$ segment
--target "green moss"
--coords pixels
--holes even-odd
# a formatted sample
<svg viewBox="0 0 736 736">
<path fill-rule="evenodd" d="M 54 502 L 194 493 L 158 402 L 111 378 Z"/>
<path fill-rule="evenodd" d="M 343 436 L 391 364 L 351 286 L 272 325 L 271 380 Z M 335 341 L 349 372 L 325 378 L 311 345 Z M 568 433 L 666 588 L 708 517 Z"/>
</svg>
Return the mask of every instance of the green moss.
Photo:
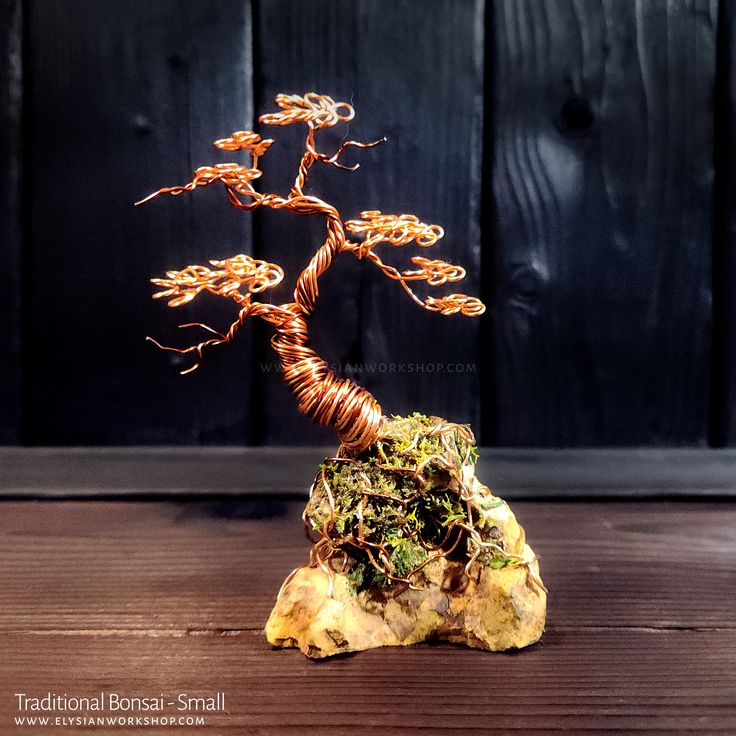
<svg viewBox="0 0 736 736">
<path fill-rule="evenodd" d="M 515 560 L 496 556 L 490 556 L 486 559 L 485 564 L 492 569 L 500 569 L 517 564 Z"/>
<path fill-rule="evenodd" d="M 398 537 L 385 539 L 385 546 L 390 552 L 390 559 L 394 577 L 404 577 L 426 560 L 427 553 L 421 546 L 410 540 Z M 388 577 L 377 569 L 366 559 L 358 558 L 347 577 L 354 583 L 359 590 L 369 588 L 377 587 L 381 588 L 390 585 L 391 581 Z"/>
<path fill-rule="evenodd" d="M 360 456 L 328 459 L 320 468 L 307 508 L 307 517 L 314 533 L 327 535 L 335 547 L 348 554 L 350 561 L 348 577 L 358 588 L 384 587 L 392 581 L 371 562 L 370 555 L 384 568 L 394 577 L 404 578 L 427 559 L 426 547 L 451 546 L 462 532 L 452 524 L 468 522 L 466 502 L 461 499 L 459 483 L 475 465 L 477 455 L 469 429 L 446 424 L 437 419 L 415 413 L 407 417 L 393 417 L 387 420 L 382 437 Z M 482 560 L 493 567 L 498 565 L 497 557 L 505 561 L 504 556 L 485 551 Z M 460 553 L 467 552 L 462 545 L 458 545 Z M 491 498 L 493 505 L 504 503 Z"/>
</svg>

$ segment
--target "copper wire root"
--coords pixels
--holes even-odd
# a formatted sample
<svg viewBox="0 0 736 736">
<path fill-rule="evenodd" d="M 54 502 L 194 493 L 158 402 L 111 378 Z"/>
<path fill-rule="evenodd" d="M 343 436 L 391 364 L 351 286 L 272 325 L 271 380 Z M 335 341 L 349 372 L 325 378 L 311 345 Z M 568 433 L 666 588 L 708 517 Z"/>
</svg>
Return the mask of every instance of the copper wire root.
<svg viewBox="0 0 736 736">
<path fill-rule="evenodd" d="M 472 466 L 472 456 L 475 440 L 469 427 L 433 417 L 434 427 L 417 431 L 412 443 L 403 449 L 402 454 L 405 458 L 423 435 L 440 437 L 441 452 L 429 455 L 414 466 L 377 466 L 388 474 L 405 474 L 413 481 L 416 491 L 403 497 L 375 492 L 366 473 L 355 473 L 353 477 L 360 487 L 361 503 L 354 511 L 358 524 L 348 524 L 338 527 L 335 494 L 328 481 L 325 468 L 326 463 L 346 463 L 357 465 L 358 461 L 340 454 L 327 459 L 318 472 L 310 489 L 310 499 L 302 515 L 306 536 L 312 544 L 310 565 L 321 567 L 332 581 L 334 560 L 345 562 L 353 550 L 362 550 L 367 562 L 393 584 L 395 597 L 407 589 L 416 589 L 418 576 L 422 569 L 434 560 L 449 557 L 462 543 L 468 556 L 464 571 L 469 576 L 474 565 L 483 552 L 491 551 L 508 564 L 526 568 L 528 583 L 546 592 L 546 588 L 533 568 L 537 558 L 525 547 L 525 534 L 521 525 L 519 536 L 510 549 L 482 535 L 473 525 L 472 503 L 482 496 L 490 497 L 490 491 L 473 476 L 470 482 L 462 469 Z M 405 575 L 397 575 L 388 550 L 363 522 L 362 514 L 367 500 L 375 497 L 386 499 L 406 510 L 410 504 L 424 496 L 438 465 L 445 467 L 449 478 L 447 488 L 456 492 L 465 505 L 467 520 L 456 519 L 448 524 L 443 537 L 436 545 L 429 545 L 416 530 L 412 532 L 407 523 L 401 528 L 404 538 L 412 537 L 428 554 L 426 558 Z M 383 440 L 391 440 L 390 429 L 383 428 L 375 447 L 379 457 L 383 451 Z M 458 437 L 465 441 L 465 453 L 458 467 Z"/>
<path fill-rule="evenodd" d="M 167 299 L 170 307 L 183 306 L 203 292 L 234 299 L 240 309 L 237 317 L 224 334 L 199 323 L 184 325 L 201 327 L 214 336 L 187 348 L 166 347 L 152 340 L 159 348 L 195 356 L 195 363 L 183 373 L 197 369 L 206 348 L 229 343 L 248 317 L 260 317 L 275 327 L 272 345 L 281 363 L 285 381 L 297 398 L 299 411 L 319 424 L 334 427 L 342 443 L 350 452 L 359 453 L 377 440 L 383 420 L 381 408 L 372 395 L 349 379 L 338 377 L 310 346 L 307 320 L 313 314 L 319 294 L 318 280 L 342 251 L 348 252 L 377 266 L 387 277 L 398 282 L 414 302 L 425 309 L 447 315 L 479 316 L 486 309 L 479 300 L 458 293 L 441 298 L 419 298 L 408 283 L 424 280 L 430 287 L 456 282 L 464 278 L 466 270 L 443 261 L 413 257 L 414 269 L 401 271 L 383 261 L 373 250 L 383 242 L 399 248 L 412 242 L 423 248 L 433 246 L 444 234 L 441 226 L 425 224 L 413 215 L 387 215 L 373 209 L 361 213 L 360 218 L 343 223 L 339 213 L 331 204 L 304 192 L 312 165 L 317 162 L 352 171 L 359 166 L 342 164 L 339 159 L 348 148 L 367 148 L 383 143 L 385 139 L 364 143 L 348 140 L 332 155 L 321 152 L 315 142 L 316 131 L 352 120 L 355 114 L 352 105 L 310 91 L 303 96 L 280 94 L 275 99 L 279 111 L 261 116 L 260 123 L 281 126 L 299 122 L 307 125 L 305 148 L 292 189 L 286 197 L 257 191 L 252 184 L 261 176 L 259 161 L 274 142 L 252 131 L 238 131 L 213 143 L 221 151 L 245 151 L 250 157 L 250 164 L 224 163 L 196 168 L 193 179 L 186 184 L 160 189 L 135 204 L 142 204 L 164 193 L 174 196 L 219 182 L 223 185 L 232 206 L 249 211 L 263 206 L 299 214 L 323 216 L 326 226 L 326 239 L 296 281 L 293 302 L 277 305 L 254 301 L 253 296 L 277 285 L 284 277 L 280 266 L 241 255 L 209 263 L 215 268 L 192 265 L 180 271 L 168 271 L 165 278 L 151 280 L 161 289 L 153 297 Z M 350 242 L 345 231 L 361 236 L 362 242 Z"/>
</svg>

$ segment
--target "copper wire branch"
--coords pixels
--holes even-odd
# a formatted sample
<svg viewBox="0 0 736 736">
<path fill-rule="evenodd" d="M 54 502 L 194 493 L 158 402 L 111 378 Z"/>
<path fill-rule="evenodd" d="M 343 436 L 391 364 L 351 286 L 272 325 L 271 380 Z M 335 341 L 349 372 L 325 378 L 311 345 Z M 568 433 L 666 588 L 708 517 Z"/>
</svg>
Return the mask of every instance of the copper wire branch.
<svg viewBox="0 0 736 736">
<path fill-rule="evenodd" d="M 353 106 L 313 92 L 301 96 L 280 94 L 274 99 L 280 110 L 259 117 L 262 124 L 282 126 L 303 122 L 307 127 L 304 151 L 293 186 L 287 196 L 256 191 L 253 184 L 261 175 L 259 160 L 274 142 L 252 131 L 238 131 L 213 143 L 220 150 L 248 152 L 250 164 L 225 163 L 197 168 L 190 183 L 160 189 L 135 204 L 142 204 L 162 194 L 176 195 L 221 182 L 233 207 L 246 210 L 262 207 L 285 210 L 300 215 L 322 215 L 326 228 L 326 239 L 296 281 L 293 302 L 277 305 L 256 301 L 252 297 L 277 285 L 284 277 L 281 267 L 240 254 L 221 261 L 210 261 L 210 266 L 190 266 L 180 271 L 168 271 L 165 278 L 151 280 L 162 289 L 153 298 L 166 298 L 170 307 L 181 307 L 203 292 L 233 299 L 240 308 L 237 317 L 224 334 L 198 322 L 181 326 L 202 328 L 212 336 L 187 348 L 165 347 L 153 341 L 160 348 L 196 357 L 192 366 L 181 373 L 197 369 L 205 349 L 230 342 L 248 317 L 260 317 L 274 326 L 273 346 L 283 367 L 283 377 L 298 400 L 299 411 L 318 423 L 334 427 L 347 451 L 358 454 L 379 438 L 382 421 L 381 407 L 370 393 L 347 378 L 338 377 L 310 346 L 308 323 L 319 295 L 318 280 L 343 250 L 376 265 L 389 279 L 397 281 L 418 306 L 445 315 L 479 316 L 486 309 L 478 299 L 461 294 L 420 298 L 408 284 L 423 281 L 432 287 L 461 281 L 466 270 L 445 262 L 416 256 L 411 259 L 414 269 L 401 271 L 383 261 L 374 250 L 384 242 L 397 248 L 412 243 L 424 248 L 434 245 L 444 234 L 441 226 L 424 224 L 412 215 L 387 215 L 375 210 L 362 212 L 359 219 L 343 222 L 337 209 L 328 203 L 304 192 L 312 165 L 317 162 L 352 171 L 359 167 L 341 164 L 340 157 L 349 148 L 368 148 L 386 141 L 382 139 L 368 143 L 347 140 L 332 156 L 318 150 L 315 139 L 317 130 L 348 122 L 355 116 Z M 363 238 L 358 242 L 348 241 L 346 231 Z"/>
</svg>

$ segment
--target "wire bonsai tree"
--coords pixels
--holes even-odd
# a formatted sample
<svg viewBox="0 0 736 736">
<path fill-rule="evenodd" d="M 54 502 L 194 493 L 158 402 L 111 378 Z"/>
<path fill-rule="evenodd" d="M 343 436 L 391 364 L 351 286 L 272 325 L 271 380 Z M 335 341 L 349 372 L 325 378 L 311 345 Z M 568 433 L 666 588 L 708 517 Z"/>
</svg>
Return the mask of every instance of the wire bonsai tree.
<svg viewBox="0 0 736 736">
<path fill-rule="evenodd" d="M 204 292 L 234 300 L 239 311 L 226 333 L 198 322 L 181 325 L 206 330 L 207 338 L 186 348 L 157 346 L 195 358 L 183 374 L 198 368 L 205 349 L 231 342 L 246 320 L 257 316 L 275 329 L 271 342 L 281 364 L 283 377 L 297 399 L 299 411 L 319 424 L 334 427 L 341 442 L 338 452 L 320 467 L 303 517 L 312 545 L 310 563 L 331 575 L 337 570 L 350 576 L 357 588 L 394 586 L 395 594 L 417 586 L 421 570 L 435 559 L 454 556 L 462 560 L 467 574 L 476 563 L 496 569 L 524 565 L 532 582 L 544 589 L 532 565 L 535 559 L 506 504 L 475 479 L 475 441 L 469 427 L 431 416 L 384 417 L 380 405 L 368 391 L 348 378 L 337 376 L 309 344 L 309 321 L 318 304 L 319 280 L 340 254 L 347 253 L 378 268 L 389 279 L 396 282 L 419 307 L 444 315 L 480 316 L 486 309 L 479 299 L 459 293 L 421 297 L 413 290 L 417 281 L 434 288 L 461 281 L 466 273 L 462 267 L 417 255 L 411 258 L 412 268 L 401 270 L 383 260 L 381 247 L 434 246 L 444 233 L 440 226 L 423 222 L 413 215 L 392 215 L 369 209 L 344 222 L 336 207 L 306 191 L 310 171 L 316 162 L 353 171 L 359 166 L 346 166 L 339 160 L 346 149 L 374 147 L 385 139 L 364 144 L 350 139 L 331 155 L 318 150 L 316 132 L 353 119 L 352 105 L 309 92 L 303 96 L 280 94 L 275 100 L 280 110 L 259 117 L 262 124 L 281 126 L 302 123 L 306 125 L 305 148 L 293 185 L 287 195 L 260 192 L 253 185 L 261 175 L 260 161 L 274 142 L 252 131 L 239 131 L 214 143 L 219 150 L 248 152 L 250 161 L 199 167 L 188 184 L 160 189 L 137 204 L 166 193 L 175 196 L 220 182 L 233 206 L 246 211 L 267 207 L 300 215 L 321 215 L 325 221 L 326 237 L 296 281 L 292 302 L 277 305 L 257 300 L 259 295 L 283 281 L 282 267 L 241 254 L 172 272 L 151 281 L 161 289 L 153 297 L 168 300 L 169 307 L 180 307 Z"/>
<path fill-rule="evenodd" d="M 377 145 L 386 139 L 366 144 L 348 140 L 331 156 L 317 150 L 315 139 L 318 130 L 349 121 L 355 116 L 352 106 L 310 92 L 304 96 L 278 95 L 275 101 L 282 111 L 260 116 L 260 123 L 281 126 L 305 122 L 307 129 L 305 148 L 294 183 L 288 196 L 256 191 L 253 184 L 261 175 L 259 161 L 274 142 L 251 131 L 239 131 L 214 143 L 215 147 L 229 151 L 248 151 L 250 164 L 226 163 L 197 168 L 190 183 L 161 189 L 137 204 L 162 194 L 177 195 L 219 182 L 223 185 L 231 204 L 243 211 L 266 207 L 302 215 L 322 215 L 326 224 L 326 239 L 297 280 L 293 302 L 277 305 L 257 301 L 256 296 L 280 283 L 284 276 L 282 267 L 241 254 L 203 266 L 192 265 L 180 271 L 169 271 L 164 278 L 152 280 L 161 290 L 153 298 L 167 298 L 169 307 L 183 306 L 204 291 L 231 299 L 239 306 L 239 313 L 227 332 L 221 333 L 203 324 L 189 325 L 205 329 L 213 336 L 188 348 L 158 347 L 184 354 L 195 354 L 196 361 L 186 372 L 197 369 L 204 349 L 230 342 L 247 319 L 256 316 L 273 325 L 275 335 L 271 342 L 282 366 L 284 379 L 297 398 L 299 411 L 319 424 L 333 426 L 344 446 L 357 453 L 367 448 L 379 435 L 382 418 L 381 407 L 370 393 L 347 378 L 338 377 L 309 345 L 309 320 L 316 308 L 319 291 L 318 280 L 341 253 L 349 253 L 378 267 L 387 277 L 398 282 L 418 306 L 445 315 L 479 316 L 486 309 L 478 299 L 461 294 L 419 298 L 410 285 L 421 280 L 434 287 L 463 280 L 466 270 L 442 261 L 415 256 L 411 259 L 415 269 L 400 271 L 384 262 L 376 250 L 383 243 L 397 248 L 413 243 L 424 249 L 434 245 L 443 235 L 442 227 L 424 223 L 412 215 L 387 215 L 375 210 L 362 211 L 360 218 L 344 222 L 335 206 L 305 192 L 311 168 L 316 162 L 354 171 L 359 165 L 348 167 L 339 162 L 341 154 L 350 147 L 365 148 Z M 351 242 L 346 233 L 355 234 L 361 240 Z"/>
</svg>

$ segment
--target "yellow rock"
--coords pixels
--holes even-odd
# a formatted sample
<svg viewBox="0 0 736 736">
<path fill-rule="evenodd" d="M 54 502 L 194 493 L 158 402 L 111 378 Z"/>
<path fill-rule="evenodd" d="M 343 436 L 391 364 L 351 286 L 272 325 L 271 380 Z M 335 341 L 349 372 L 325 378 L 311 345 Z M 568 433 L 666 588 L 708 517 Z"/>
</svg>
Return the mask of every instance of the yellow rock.
<svg viewBox="0 0 736 736">
<path fill-rule="evenodd" d="M 304 517 L 314 545 L 310 559 L 321 564 L 297 569 L 284 583 L 265 629 L 268 641 L 275 646 L 300 648 L 307 656 L 316 658 L 377 647 L 406 645 L 431 640 L 442 640 L 492 650 L 519 648 L 536 642 L 543 633 L 546 610 L 546 593 L 540 579 L 537 561 L 510 506 L 476 478 L 470 429 L 416 414 L 386 420 L 384 437 L 362 456 L 353 457 L 342 447 L 338 460 L 327 460 L 313 483 Z M 381 547 L 380 566 L 363 551 L 370 545 L 379 546 L 382 525 L 392 528 L 391 551 Z M 324 571 L 329 559 L 344 563 L 346 574 Z M 398 553 L 401 548 L 416 555 L 402 560 Z M 448 530 L 440 543 L 436 532 L 445 526 Z M 447 500 L 448 515 L 442 510 L 441 499 Z M 426 518 L 430 508 L 437 518 Z M 401 582 L 413 581 L 412 590 Z M 395 582 L 387 584 L 392 571 Z M 425 523 L 429 537 L 423 539 Z"/>
<path fill-rule="evenodd" d="M 374 589 L 357 592 L 355 587 L 343 574 L 333 573 L 332 591 L 328 574 L 318 567 L 300 567 L 282 588 L 266 626 L 267 639 L 274 646 L 299 648 L 308 656 L 314 658 L 384 646 L 406 645 L 431 640 L 442 640 L 490 650 L 501 650 L 524 647 L 537 641 L 543 633 L 546 610 L 546 594 L 534 579 L 540 577 L 537 562 L 498 569 L 475 565 L 465 574 L 464 563 L 438 558 L 422 569 L 421 590 L 406 590 L 394 596 L 395 590 Z M 533 551 L 524 544 L 524 558 L 533 559 Z"/>
</svg>

